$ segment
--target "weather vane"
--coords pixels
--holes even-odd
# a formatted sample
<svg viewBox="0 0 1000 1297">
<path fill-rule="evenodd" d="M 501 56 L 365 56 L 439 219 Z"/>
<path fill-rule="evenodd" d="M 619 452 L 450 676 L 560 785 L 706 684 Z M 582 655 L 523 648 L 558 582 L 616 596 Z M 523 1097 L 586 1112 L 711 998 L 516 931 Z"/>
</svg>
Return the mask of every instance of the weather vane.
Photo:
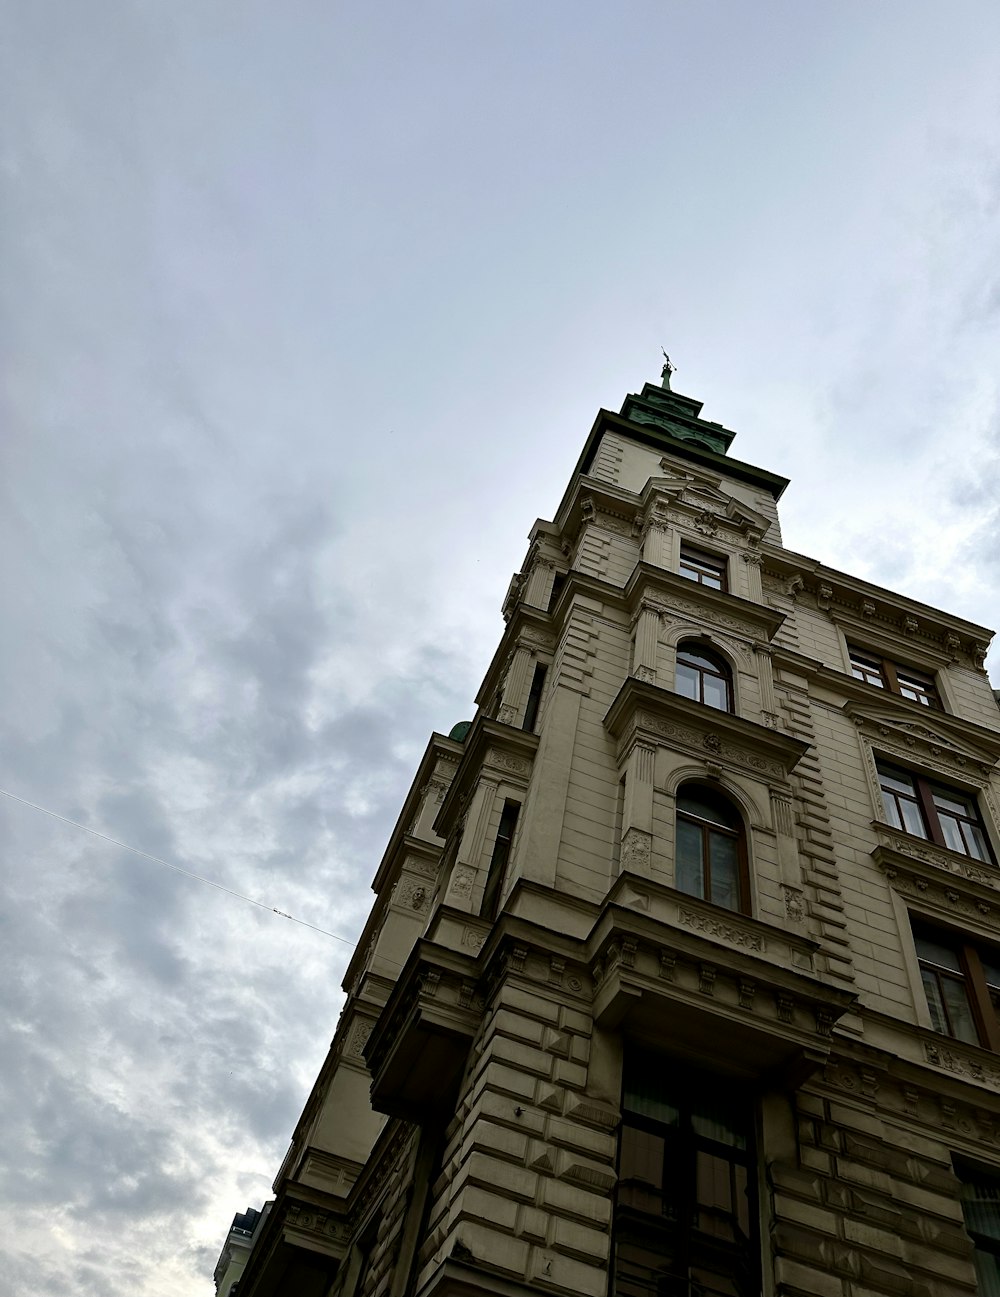
<svg viewBox="0 0 1000 1297">
<path fill-rule="evenodd" d="M 671 375 L 675 372 L 677 367 L 672 363 L 669 356 L 661 345 L 661 351 L 664 358 L 664 364 L 661 371 L 662 385 L 666 390 L 670 390 L 670 381 Z"/>
</svg>

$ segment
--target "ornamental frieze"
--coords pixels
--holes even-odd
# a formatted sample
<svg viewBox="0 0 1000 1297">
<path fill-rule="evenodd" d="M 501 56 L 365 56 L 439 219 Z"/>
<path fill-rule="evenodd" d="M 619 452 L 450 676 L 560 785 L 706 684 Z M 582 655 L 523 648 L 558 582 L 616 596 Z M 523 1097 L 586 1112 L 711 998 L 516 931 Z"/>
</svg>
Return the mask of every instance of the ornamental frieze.
<svg viewBox="0 0 1000 1297">
<path fill-rule="evenodd" d="M 684 925 L 734 946 L 762 953 L 766 951 L 766 944 L 762 936 L 740 925 L 681 908 L 679 912 L 680 922 Z"/>
<path fill-rule="evenodd" d="M 487 752 L 483 763 L 526 778 L 531 774 L 531 763 L 524 758 L 513 755 L 496 748 L 490 747 Z"/>
<path fill-rule="evenodd" d="M 989 1087 L 994 1090 L 1000 1090 L 1000 1072 L 994 1067 L 983 1063 L 973 1050 L 964 1050 L 951 1040 L 945 1045 L 925 1040 L 923 1046 L 925 1060 L 931 1065 L 957 1076 Z"/>
<path fill-rule="evenodd" d="M 786 772 L 780 763 L 743 748 L 738 748 L 726 742 L 715 732 L 700 732 L 674 722 L 664 720 L 649 713 L 640 711 L 636 715 L 637 727 L 674 742 L 711 754 L 722 760 L 748 768 L 756 773 L 771 779 L 784 779 Z"/>
</svg>

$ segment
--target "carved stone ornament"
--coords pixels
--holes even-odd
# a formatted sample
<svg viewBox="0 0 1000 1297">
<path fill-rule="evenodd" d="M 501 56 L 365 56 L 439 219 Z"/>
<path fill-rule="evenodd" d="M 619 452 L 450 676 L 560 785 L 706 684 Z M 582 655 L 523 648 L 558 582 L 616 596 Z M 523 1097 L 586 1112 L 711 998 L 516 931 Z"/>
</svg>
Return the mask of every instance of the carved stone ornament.
<svg viewBox="0 0 1000 1297">
<path fill-rule="evenodd" d="M 788 884 L 781 884 L 782 888 L 786 917 L 793 922 L 802 922 L 805 917 L 805 908 L 801 890 Z"/>
<path fill-rule="evenodd" d="M 681 908 L 678 916 L 681 924 L 737 947 L 760 952 L 766 951 L 766 945 L 761 935 L 739 925 L 685 909 Z"/>
<path fill-rule="evenodd" d="M 876 609 L 875 603 L 872 600 L 866 599 L 861 600 L 861 613 L 866 618 L 871 618 L 875 615 Z"/>
<path fill-rule="evenodd" d="M 820 582 L 817 591 L 817 604 L 820 609 L 825 611 L 830 608 L 833 597 L 833 588 L 828 584 Z"/>
<path fill-rule="evenodd" d="M 500 723 L 512 726 L 516 723 L 517 711 L 515 707 L 507 703 L 503 703 L 498 710 L 497 719 Z"/>
<path fill-rule="evenodd" d="M 717 514 L 707 509 L 705 509 L 696 516 L 693 521 L 695 529 L 704 534 L 710 536 L 715 536 L 718 530 L 719 526 L 721 520 Z"/>
<path fill-rule="evenodd" d="M 286 1219 L 289 1225 L 299 1231 L 328 1239 L 335 1239 L 346 1241 L 350 1238 L 350 1230 L 346 1223 L 339 1221 L 329 1213 L 293 1202 L 286 1208 Z"/>
<path fill-rule="evenodd" d="M 648 832 L 634 828 L 629 828 L 623 836 L 621 844 L 620 861 L 620 869 L 640 873 L 648 873 L 650 868 L 651 844 L 651 836 Z"/>
<path fill-rule="evenodd" d="M 697 749 L 713 751 L 726 760 L 745 767 L 766 778 L 783 779 L 786 773 L 780 763 L 746 749 L 737 748 L 720 740 L 714 733 L 706 735 L 682 725 L 659 718 L 649 713 L 641 712 L 637 714 L 637 722 L 640 727 L 675 743 L 680 743 Z"/>
<path fill-rule="evenodd" d="M 667 622 L 672 623 L 678 614 L 688 615 L 692 620 L 723 628 L 745 639 L 752 639 L 756 627 L 749 618 L 732 616 L 712 607 L 678 596 L 670 598 L 669 606 L 663 606 L 662 611 Z"/>
<path fill-rule="evenodd" d="M 911 636 L 917 633 L 919 629 L 919 623 L 915 617 L 911 616 L 905 616 L 902 620 L 902 627 L 904 634 Z"/>
<path fill-rule="evenodd" d="M 962 1050 L 960 1046 L 949 1040 L 948 1046 L 924 1040 L 924 1053 L 927 1062 L 957 1076 L 985 1085 L 994 1090 L 1000 1089 L 1000 1072 L 995 1068 L 984 1065 L 972 1051 Z"/>
<path fill-rule="evenodd" d="M 475 881 L 476 871 L 468 865 L 460 865 L 455 870 L 448 890 L 452 895 L 462 898 L 470 897 Z"/>
<path fill-rule="evenodd" d="M 531 764 L 528 760 L 491 747 L 486 753 L 485 764 L 495 767 L 526 778 L 530 774 Z"/>
<path fill-rule="evenodd" d="M 353 1026 L 345 1048 L 345 1054 L 350 1057 L 358 1058 L 362 1057 L 364 1047 L 373 1031 L 374 1023 L 365 1019 L 358 1019 Z"/>
</svg>

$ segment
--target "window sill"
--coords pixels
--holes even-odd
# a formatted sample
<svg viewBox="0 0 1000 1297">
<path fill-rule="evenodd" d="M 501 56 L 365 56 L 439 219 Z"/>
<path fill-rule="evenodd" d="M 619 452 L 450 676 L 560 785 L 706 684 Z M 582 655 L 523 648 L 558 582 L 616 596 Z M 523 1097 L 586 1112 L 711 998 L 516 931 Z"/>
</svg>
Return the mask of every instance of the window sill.
<svg viewBox="0 0 1000 1297">
<path fill-rule="evenodd" d="M 1000 870 L 995 865 L 940 846 L 930 840 L 906 833 L 880 821 L 873 821 L 872 825 L 880 844 L 871 855 L 892 883 L 899 877 L 910 877 L 917 891 L 924 892 L 935 886 L 959 887 L 987 905 L 1000 905 Z"/>
</svg>

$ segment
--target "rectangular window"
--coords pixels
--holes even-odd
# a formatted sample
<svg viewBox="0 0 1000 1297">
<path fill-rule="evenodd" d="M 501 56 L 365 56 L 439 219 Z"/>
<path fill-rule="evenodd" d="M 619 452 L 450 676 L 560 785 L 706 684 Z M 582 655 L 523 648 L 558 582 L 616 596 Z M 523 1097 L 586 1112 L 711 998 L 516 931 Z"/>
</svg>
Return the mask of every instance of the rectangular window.
<svg viewBox="0 0 1000 1297">
<path fill-rule="evenodd" d="M 553 581 L 548 601 L 547 611 L 551 612 L 557 602 L 560 595 L 566 583 L 567 578 L 567 574 L 557 573 L 553 576 Z"/>
<path fill-rule="evenodd" d="M 914 926 L 914 939 L 923 987 L 934 1030 L 956 1039 L 1000 1051 L 1000 1021 L 997 1016 L 1000 1005 L 1000 950 L 968 941 L 954 933 Z"/>
<path fill-rule="evenodd" d="M 520 806 L 518 802 L 507 800 L 504 804 L 491 858 L 480 912 L 481 916 L 490 920 L 495 920 Z"/>
<path fill-rule="evenodd" d="M 725 560 L 687 545 L 681 544 L 679 574 L 686 578 L 718 590 L 727 589 Z"/>
<path fill-rule="evenodd" d="M 930 780 L 922 776 L 879 760 L 877 764 L 885 818 L 897 829 L 934 842 L 938 845 L 987 863 L 994 863 L 992 852 L 974 799 L 964 792 Z"/>
<path fill-rule="evenodd" d="M 931 708 L 941 708 L 933 679 L 909 667 L 900 665 L 849 645 L 849 652 L 852 674 L 858 679 L 871 686 L 882 689 Z"/>
<path fill-rule="evenodd" d="M 1000 1297 L 1000 1177 L 997 1173 L 958 1166 L 957 1173 L 961 1181 L 961 1200 L 966 1229 L 975 1247 L 973 1258 L 980 1297 Z"/>
<path fill-rule="evenodd" d="M 536 724 L 547 670 L 546 666 L 542 664 L 536 664 L 534 670 L 528 696 L 522 729 L 533 733 Z"/>
<path fill-rule="evenodd" d="M 749 1297 L 759 1292 L 752 1109 L 745 1098 L 705 1077 L 692 1078 L 685 1067 L 683 1084 L 676 1079 L 680 1071 L 663 1057 L 630 1050 L 626 1057 L 615 1218 L 614 1297 L 689 1297 L 692 1292 L 710 1297 Z"/>
</svg>

